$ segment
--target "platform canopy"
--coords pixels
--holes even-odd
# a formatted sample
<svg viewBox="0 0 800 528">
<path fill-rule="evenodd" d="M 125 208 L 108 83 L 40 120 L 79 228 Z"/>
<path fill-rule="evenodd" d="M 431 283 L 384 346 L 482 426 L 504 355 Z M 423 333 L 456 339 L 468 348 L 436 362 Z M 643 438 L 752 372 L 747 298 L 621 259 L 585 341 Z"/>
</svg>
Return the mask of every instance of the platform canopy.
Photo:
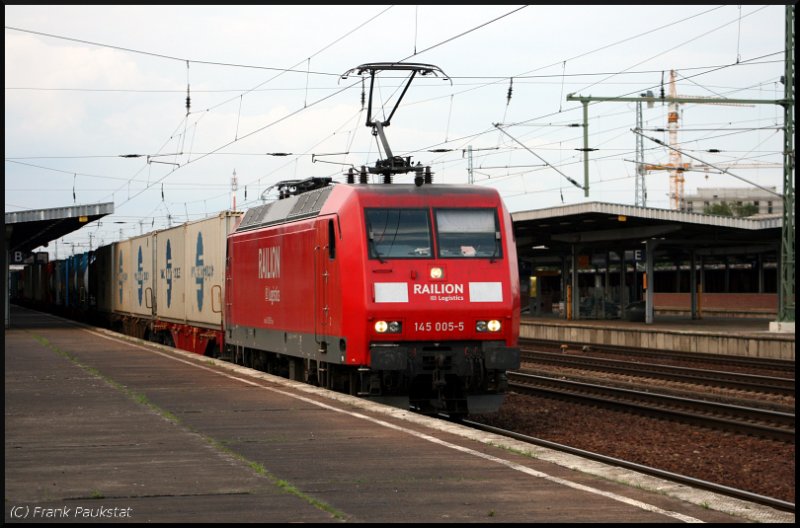
<svg viewBox="0 0 800 528">
<path fill-rule="evenodd" d="M 114 202 L 71 206 L 47 209 L 30 210 L 5 213 L 6 249 L 9 253 L 20 252 L 28 252 L 79 229 L 90 223 L 114 212 Z"/>
<path fill-rule="evenodd" d="M 524 259 L 557 254 L 568 254 L 572 245 L 615 251 L 621 247 L 628 249 L 638 246 L 646 239 L 658 238 L 662 250 L 679 252 L 693 249 L 705 254 L 774 250 L 780 246 L 781 216 L 738 218 L 598 202 L 589 202 L 535 210 L 523 211 L 512 214 L 519 256 Z"/>
</svg>

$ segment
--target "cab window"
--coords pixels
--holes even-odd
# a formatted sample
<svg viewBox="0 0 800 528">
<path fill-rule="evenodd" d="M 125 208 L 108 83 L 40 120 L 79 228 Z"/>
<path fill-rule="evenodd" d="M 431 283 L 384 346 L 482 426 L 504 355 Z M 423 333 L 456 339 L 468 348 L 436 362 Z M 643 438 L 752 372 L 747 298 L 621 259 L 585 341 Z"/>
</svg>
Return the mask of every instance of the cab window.
<svg viewBox="0 0 800 528">
<path fill-rule="evenodd" d="M 377 208 L 365 210 L 365 214 L 369 254 L 370 258 L 376 259 L 393 258 L 431 258 L 432 252 L 431 230 L 428 210 L 423 209 Z"/>
<path fill-rule="evenodd" d="M 439 258 L 502 258 L 502 247 L 496 212 L 492 209 L 437 209 L 435 213 L 438 253 Z"/>
</svg>

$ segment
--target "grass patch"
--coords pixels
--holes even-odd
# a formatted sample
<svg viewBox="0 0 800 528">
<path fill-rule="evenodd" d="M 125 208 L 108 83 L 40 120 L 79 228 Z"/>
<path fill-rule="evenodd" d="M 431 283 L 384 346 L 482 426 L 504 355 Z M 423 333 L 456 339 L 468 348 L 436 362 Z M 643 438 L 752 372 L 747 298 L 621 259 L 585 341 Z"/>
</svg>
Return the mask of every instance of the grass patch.
<svg viewBox="0 0 800 528">
<path fill-rule="evenodd" d="M 255 462 L 250 462 L 249 464 L 251 468 L 254 471 L 258 474 L 264 476 L 268 473 L 267 472 L 263 465 L 259 463 Z"/>
<path fill-rule="evenodd" d="M 540 459 L 539 455 L 531 450 L 525 449 L 521 449 L 499 444 L 494 442 L 487 442 L 487 445 L 489 445 L 506 451 L 512 453 L 533 459 Z"/>
</svg>

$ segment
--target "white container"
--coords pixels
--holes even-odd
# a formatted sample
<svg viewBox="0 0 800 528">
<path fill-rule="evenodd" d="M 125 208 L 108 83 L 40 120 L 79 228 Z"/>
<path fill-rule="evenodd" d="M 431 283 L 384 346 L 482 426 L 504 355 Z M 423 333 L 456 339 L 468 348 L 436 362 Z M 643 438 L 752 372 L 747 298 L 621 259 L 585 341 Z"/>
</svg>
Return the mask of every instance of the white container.
<svg viewBox="0 0 800 528">
<path fill-rule="evenodd" d="M 186 228 L 186 223 L 179 226 L 161 231 L 155 234 L 155 242 L 156 246 L 154 278 L 156 297 L 156 316 L 161 319 L 173 322 L 186 323 L 186 278 L 188 271 L 185 266 Z"/>
<path fill-rule="evenodd" d="M 226 246 L 228 233 L 233 232 L 241 219 L 242 213 L 227 211 L 223 211 L 217 216 L 186 224 L 185 239 L 185 262 L 184 266 L 186 319 L 189 324 L 222 328 L 225 281 Z"/>
<path fill-rule="evenodd" d="M 155 312 L 154 302 L 155 298 L 153 284 L 153 270 L 154 248 L 155 243 L 154 234 L 152 233 L 130 239 L 130 248 L 129 255 L 125 257 L 125 262 L 129 267 L 128 278 L 127 282 L 129 286 L 127 291 L 130 292 L 129 311 L 134 314 L 148 318 L 153 316 Z"/>
<path fill-rule="evenodd" d="M 113 254 L 112 263 L 114 280 L 112 290 L 112 308 L 115 313 L 131 313 L 132 309 L 132 292 L 133 272 L 131 252 L 131 240 L 123 240 L 113 244 Z"/>
</svg>

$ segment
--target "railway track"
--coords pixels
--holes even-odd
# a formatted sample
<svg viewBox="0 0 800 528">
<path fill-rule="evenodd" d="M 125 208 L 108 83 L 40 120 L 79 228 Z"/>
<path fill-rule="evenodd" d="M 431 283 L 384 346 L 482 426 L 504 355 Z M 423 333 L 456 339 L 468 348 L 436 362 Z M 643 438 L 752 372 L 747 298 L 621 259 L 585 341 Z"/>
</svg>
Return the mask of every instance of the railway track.
<svg viewBox="0 0 800 528">
<path fill-rule="evenodd" d="M 725 388 L 768 393 L 795 397 L 795 380 L 783 377 L 765 376 L 743 373 L 691 368 L 660 364 L 642 363 L 582 355 L 578 356 L 528 350 L 522 350 L 521 361 L 593 371 L 597 371 L 695 384 L 716 386 Z"/>
<path fill-rule="evenodd" d="M 619 356 L 648 363 L 657 362 L 664 364 L 673 362 L 680 365 L 688 365 L 695 364 L 703 368 L 711 368 L 715 370 L 735 370 L 758 371 L 773 374 L 777 377 L 794 377 L 796 362 L 770 359 L 729 356 L 722 357 L 714 354 L 675 352 L 585 343 L 524 339 L 520 339 L 519 343 L 523 352 L 534 351 L 559 351 L 570 354 L 575 353 L 591 352 L 595 356 L 607 356 L 612 357 Z"/>
<path fill-rule="evenodd" d="M 485 424 L 465 419 L 462 423 L 471 427 L 524 441 L 536 445 L 613 465 L 630 469 L 649 475 L 707 490 L 748 501 L 766 505 L 780 510 L 794 512 L 796 507 L 794 503 L 712 482 L 631 462 L 541 439 Z"/>
<path fill-rule="evenodd" d="M 508 372 L 509 386 L 518 392 L 608 406 L 631 412 L 636 412 L 689 424 L 743 433 L 777 440 L 789 443 L 795 443 L 794 413 L 789 413 L 666 395 L 648 392 L 573 381 L 517 372 Z"/>
<path fill-rule="evenodd" d="M 790 362 L 660 351 L 548 342 L 549 354 L 539 355 L 530 350 L 532 341 L 522 341 L 522 371 L 537 369 L 532 373 L 594 385 L 610 384 L 652 397 L 655 391 L 677 397 L 671 402 L 702 400 L 728 404 L 727 410 L 745 408 L 744 416 L 709 416 L 708 411 L 679 407 L 672 411 L 649 402 L 607 402 L 610 398 L 598 394 L 587 400 L 584 394 L 562 395 L 549 390 L 535 392 L 515 386 L 507 408 L 503 415 L 494 418 L 474 417 L 492 426 L 538 437 L 534 443 L 552 447 L 567 444 L 563 449 L 588 458 L 618 457 L 605 460 L 648 473 L 783 509 L 794 511 L 794 430 L 794 364 Z M 747 407 L 777 410 L 780 423 L 774 424 L 772 418 L 747 417 Z M 586 365 L 587 357 L 613 361 Z M 763 470 L 773 477 L 765 479 L 759 476 Z M 676 368 L 653 368 L 653 364 Z M 627 415 L 614 418 L 616 411 Z M 539 342 L 536 352 L 545 347 Z M 565 361 L 549 361 L 555 357 Z M 731 430 L 746 434 L 730 434 Z"/>
</svg>

